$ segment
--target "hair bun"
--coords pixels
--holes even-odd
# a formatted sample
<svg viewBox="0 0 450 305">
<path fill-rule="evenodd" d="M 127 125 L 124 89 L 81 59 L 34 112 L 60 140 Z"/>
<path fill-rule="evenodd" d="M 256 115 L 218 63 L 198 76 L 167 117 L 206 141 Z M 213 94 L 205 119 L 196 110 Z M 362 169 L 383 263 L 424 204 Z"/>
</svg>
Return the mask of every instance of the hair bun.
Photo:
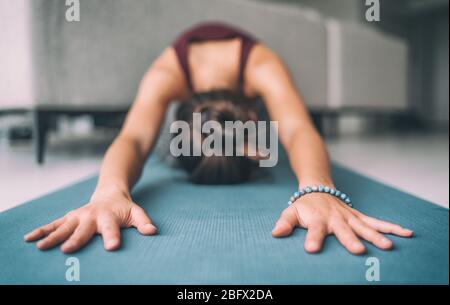
<svg viewBox="0 0 450 305">
<path fill-rule="evenodd" d="M 243 182 L 249 179 L 256 163 L 252 160 L 246 157 L 236 156 L 202 156 L 182 156 L 178 157 L 179 163 L 189 174 L 192 182 L 200 184 L 233 184 Z M 236 94 L 232 94 L 227 91 L 215 91 L 211 92 L 196 94 L 193 98 L 181 104 L 176 113 L 176 119 L 186 121 L 193 129 L 193 113 L 201 113 L 202 124 L 208 121 L 218 121 L 223 127 L 226 121 L 239 121 L 246 122 L 252 118 L 250 112 L 249 103 L 242 103 L 242 100 L 238 99 Z M 191 145 L 193 144 L 191 137 Z M 225 138 L 225 133 L 222 134 Z"/>
</svg>

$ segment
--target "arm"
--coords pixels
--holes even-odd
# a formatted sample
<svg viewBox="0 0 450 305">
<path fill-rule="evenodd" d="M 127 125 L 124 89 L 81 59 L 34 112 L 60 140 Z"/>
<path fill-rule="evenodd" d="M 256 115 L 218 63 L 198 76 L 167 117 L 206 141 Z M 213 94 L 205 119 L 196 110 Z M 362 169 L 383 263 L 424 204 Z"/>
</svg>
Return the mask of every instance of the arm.
<svg viewBox="0 0 450 305">
<path fill-rule="evenodd" d="M 178 66 L 173 49 L 168 48 L 154 63 L 142 79 L 136 98 L 127 116 L 125 123 L 118 136 L 109 148 L 104 158 L 96 188 L 89 202 L 81 208 L 70 212 L 63 217 L 53 222 L 35 230 L 25 236 L 25 241 L 33 241 L 41 239 L 37 244 L 38 249 L 46 250 L 62 243 L 61 250 L 65 252 L 73 252 L 83 246 L 97 233 L 102 234 L 105 249 L 110 250 L 117 249 L 120 245 L 120 228 L 135 227 L 142 235 L 152 235 L 156 233 L 156 228 L 143 209 L 133 202 L 130 193 L 131 189 L 140 176 L 142 168 L 156 140 L 169 102 L 173 99 L 183 96 L 185 88 L 183 75 Z"/>
<path fill-rule="evenodd" d="M 307 109 L 294 85 L 286 68 L 280 59 L 272 52 L 263 46 L 257 46 L 252 52 L 246 74 L 246 79 L 251 91 L 262 96 L 272 120 L 278 121 L 279 129 L 279 137 L 288 154 L 291 166 L 298 180 L 299 187 L 318 185 L 334 186 L 331 175 L 329 158 L 324 142 L 316 130 L 309 116 Z M 319 252 L 327 234 L 334 234 L 345 247 L 353 254 L 360 254 L 366 251 L 358 236 L 383 249 L 390 249 L 393 243 L 381 233 L 390 233 L 406 237 L 412 236 L 412 232 L 399 226 L 369 217 L 347 206 L 337 199 L 327 194 L 314 193 L 302 197 L 293 204 L 284 210 L 272 233 L 276 237 L 289 236 L 295 227 L 301 227 L 308 230 L 305 242 L 305 249 L 309 252 Z"/>
<path fill-rule="evenodd" d="M 267 108 L 270 115 L 273 120 L 278 121 L 280 141 L 287 151 L 292 168 L 297 177 L 300 187 L 304 186 L 317 184 L 332 185 L 328 154 L 324 142 L 316 130 L 311 120 L 305 105 L 295 87 L 286 69 L 280 59 L 275 54 L 264 48 L 259 50 L 261 59 L 250 70 L 249 77 L 252 85 L 257 93 L 263 97 Z M 258 48 L 254 51 L 258 52 Z"/>
<path fill-rule="evenodd" d="M 118 136 L 108 150 L 104 158 L 100 173 L 99 179 L 94 196 L 103 190 L 113 187 L 128 195 L 131 188 L 140 176 L 143 165 L 157 138 L 169 102 L 176 98 L 181 97 L 184 93 L 184 79 L 182 74 L 177 65 L 172 49 L 168 49 L 161 56 L 151 67 L 142 80 L 135 101 L 128 114 L 123 127 Z"/>
</svg>

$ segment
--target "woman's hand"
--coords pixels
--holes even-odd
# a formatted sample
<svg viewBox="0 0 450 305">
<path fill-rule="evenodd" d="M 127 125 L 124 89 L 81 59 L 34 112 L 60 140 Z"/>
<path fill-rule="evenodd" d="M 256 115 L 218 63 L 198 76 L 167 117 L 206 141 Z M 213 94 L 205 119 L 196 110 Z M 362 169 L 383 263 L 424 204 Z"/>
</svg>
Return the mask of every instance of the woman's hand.
<svg viewBox="0 0 450 305">
<path fill-rule="evenodd" d="M 131 198 L 122 192 L 109 190 L 107 191 L 96 191 L 90 202 L 84 206 L 80 208 L 70 212 L 64 216 L 25 235 L 25 240 L 29 242 L 41 239 L 37 244 L 37 247 L 42 250 L 52 248 L 62 243 L 61 250 L 66 253 L 74 252 L 82 247 L 97 233 L 102 235 L 105 250 L 111 251 L 120 247 L 120 229 L 123 228 L 135 227 L 142 235 L 152 235 L 156 233 L 157 229 L 152 223 L 144 210 L 131 200 Z"/>
<path fill-rule="evenodd" d="M 372 218 L 365 215 L 348 206 L 332 196 L 326 194 L 314 193 L 302 197 L 295 202 L 283 211 L 272 232 L 273 237 L 282 237 L 290 235 L 295 227 L 300 227 L 308 230 L 305 241 L 304 247 L 307 252 L 314 253 L 320 251 L 324 240 L 327 235 L 334 234 L 343 246 L 350 252 L 357 255 L 365 253 L 365 247 L 358 237 L 362 238 L 383 250 L 390 250 L 393 246 L 392 242 L 381 233 L 392 234 L 403 237 L 411 237 L 413 232 L 398 225 Z"/>
</svg>

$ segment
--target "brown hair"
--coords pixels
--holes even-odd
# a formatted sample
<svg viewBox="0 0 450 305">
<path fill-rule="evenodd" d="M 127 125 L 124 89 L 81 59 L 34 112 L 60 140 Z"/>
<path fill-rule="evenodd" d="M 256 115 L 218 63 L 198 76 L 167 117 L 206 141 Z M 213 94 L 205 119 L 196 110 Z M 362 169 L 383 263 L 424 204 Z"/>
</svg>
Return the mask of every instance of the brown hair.
<svg viewBox="0 0 450 305">
<path fill-rule="evenodd" d="M 189 124 L 192 135 L 193 131 L 193 113 L 201 113 L 202 122 L 209 121 L 216 121 L 220 123 L 223 129 L 225 121 L 240 121 L 245 122 L 251 120 L 256 121 L 256 114 L 252 109 L 249 103 L 244 96 L 223 91 L 212 92 L 193 95 L 191 99 L 181 103 L 176 112 L 176 120 L 182 120 Z M 191 146 L 191 152 L 190 156 L 181 156 L 177 158 L 179 164 L 189 175 L 190 180 L 194 183 L 201 184 L 233 184 L 242 183 L 249 180 L 253 171 L 256 167 L 256 162 L 244 156 L 236 156 L 236 147 L 234 147 L 233 156 L 205 156 L 202 151 L 201 156 L 192 156 L 192 136 L 190 137 Z M 204 140 L 204 135 L 202 134 L 201 142 Z M 225 142 L 224 135 L 221 143 Z"/>
</svg>

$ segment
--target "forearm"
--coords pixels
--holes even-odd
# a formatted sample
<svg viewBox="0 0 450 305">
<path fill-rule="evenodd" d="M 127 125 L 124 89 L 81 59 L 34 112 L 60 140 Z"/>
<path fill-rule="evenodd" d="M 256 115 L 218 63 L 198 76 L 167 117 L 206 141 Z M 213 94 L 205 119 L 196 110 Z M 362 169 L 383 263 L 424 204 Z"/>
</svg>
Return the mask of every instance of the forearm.
<svg viewBox="0 0 450 305">
<path fill-rule="evenodd" d="M 322 185 L 333 186 L 333 183 L 331 175 L 330 163 L 328 153 L 324 142 L 316 130 L 312 126 L 306 125 L 298 128 L 293 132 L 292 137 L 286 147 L 291 165 L 292 168 L 298 180 L 300 188 L 310 185 Z"/>
<path fill-rule="evenodd" d="M 138 146 L 134 140 L 124 137 L 119 136 L 110 147 L 105 155 L 100 172 L 99 179 L 93 197 L 97 194 L 112 191 L 118 191 L 129 197 L 130 190 L 138 179 L 141 173 L 146 157 L 140 151 Z"/>
</svg>

